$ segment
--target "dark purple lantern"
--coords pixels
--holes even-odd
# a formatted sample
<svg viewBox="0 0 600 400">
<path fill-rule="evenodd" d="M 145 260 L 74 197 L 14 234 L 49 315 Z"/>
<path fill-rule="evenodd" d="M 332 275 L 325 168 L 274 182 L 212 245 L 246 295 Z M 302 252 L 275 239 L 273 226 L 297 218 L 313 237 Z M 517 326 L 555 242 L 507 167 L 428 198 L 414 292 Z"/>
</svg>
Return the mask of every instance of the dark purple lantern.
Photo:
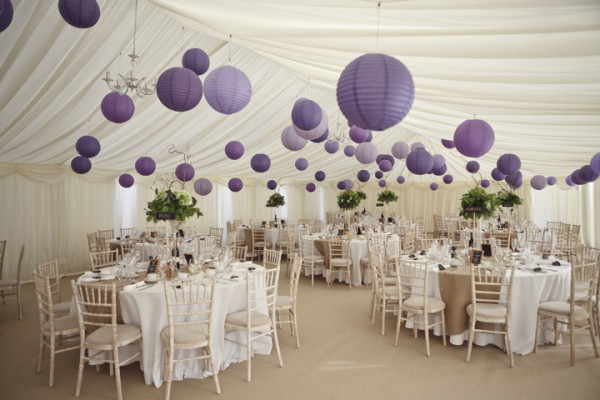
<svg viewBox="0 0 600 400">
<path fill-rule="evenodd" d="M 204 87 L 206 100 L 213 109 L 223 114 L 229 115 L 237 112 L 243 109 L 250 101 L 252 94 L 252 87 L 249 79 L 242 71 L 232 66 L 227 65 L 215 69 L 208 74 L 205 80 Z"/>
<path fill-rule="evenodd" d="M 244 147 L 242 143 L 238 141 L 230 141 L 225 147 L 225 153 L 230 159 L 235 160 L 236 160 L 242 157 L 244 153 Z"/>
<path fill-rule="evenodd" d="M 186 163 L 182 163 L 177 166 L 175 172 L 176 176 L 179 180 L 184 182 L 191 181 L 195 175 L 195 171 L 192 165 Z"/>
<path fill-rule="evenodd" d="M 454 142 L 457 150 L 462 154 L 468 157 L 480 157 L 488 152 L 492 147 L 495 141 L 495 135 L 491 126 L 486 121 L 475 119 L 470 120 L 466 120 L 457 127 L 454 134 Z"/>
<path fill-rule="evenodd" d="M 253 156 L 251 160 L 251 166 L 253 170 L 257 172 L 262 173 L 266 172 L 270 167 L 271 165 L 271 161 L 269 157 L 265 154 L 259 153 Z"/>
<path fill-rule="evenodd" d="M 194 189 L 196 193 L 202 196 L 205 196 L 209 194 L 212 190 L 212 185 L 211 181 L 205 178 L 200 178 L 194 182 Z"/>
<path fill-rule="evenodd" d="M 239 192 L 243 187 L 243 183 L 241 179 L 237 178 L 233 178 L 229 180 L 228 184 L 228 188 L 233 192 Z"/>
<path fill-rule="evenodd" d="M 445 175 L 444 174 L 443 181 L 446 184 L 451 184 L 453 181 L 453 176 L 449 174 Z"/>
<path fill-rule="evenodd" d="M 522 173 L 518 170 L 516 173 L 512 175 L 508 175 L 505 177 L 505 181 L 510 187 L 514 189 L 520 187 L 522 183 Z"/>
<path fill-rule="evenodd" d="M 329 153 L 329 154 L 333 154 L 338 151 L 339 147 L 339 143 L 336 141 L 327 141 L 324 145 L 325 151 Z"/>
<path fill-rule="evenodd" d="M 384 175 L 382 171 L 376 171 L 375 174 L 375 178 L 378 179 L 382 179 Z"/>
<path fill-rule="evenodd" d="M 360 170 L 357 174 L 357 179 L 361 182 L 366 182 L 370 179 L 370 175 L 369 171 L 365 170 Z"/>
<path fill-rule="evenodd" d="M 363 164 L 369 164 L 376 160 L 377 155 L 378 151 L 376 145 L 370 142 L 365 142 L 358 144 L 355 150 L 355 156 L 358 161 Z"/>
<path fill-rule="evenodd" d="M 295 161 L 295 165 L 296 167 L 299 171 L 303 171 L 307 169 L 308 167 L 308 161 L 304 158 L 299 158 Z"/>
<path fill-rule="evenodd" d="M 497 161 L 497 165 L 498 171 L 506 176 L 512 175 L 516 173 L 521 167 L 521 162 L 519 157 L 514 154 L 508 153 L 499 157 Z"/>
<path fill-rule="evenodd" d="M 438 189 L 438 184 L 434 182 L 435 183 L 431 183 L 430 186 L 430 190 L 435 191 Z"/>
<path fill-rule="evenodd" d="M 391 152 L 394 157 L 398 159 L 403 159 L 407 157 L 410 152 L 410 149 L 407 143 L 403 142 L 395 142 L 391 149 Z"/>
<path fill-rule="evenodd" d="M 323 112 L 320 106 L 314 101 L 304 98 L 300 98 L 294 104 L 291 115 L 292 121 L 295 126 L 303 130 L 311 130 L 317 127 L 320 123 L 323 117 Z"/>
<path fill-rule="evenodd" d="M 183 112 L 193 109 L 202 99 L 203 91 L 202 83 L 197 75 L 191 69 L 180 67 L 173 67 L 163 72 L 157 80 L 156 91 L 158 98 L 164 106 L 174 111 Z"/>
<path fill-rule="evenodd" d="M 115 123 L 122 123 L 128 121 L 134 115 L 135 107 L 133 100 L 127 95 L 121 95 L 116 92 L 111 92 L 104 97 L 101 103 L 101 110 L 106 119 Z"/>
<path fill-rule="evenodd" d="M 354 156 L 355 152 L 355 147 L 351 145 L 346 145 L 344 149 L 344 153 L 347 157 L 351 157 Z"/>
<path fill-rule="evenodd" d="M 590 164 L 589 164 L 592 169 L 596 174 L 600 175 L 600 152 L 591 157 Z"/>
<path fill-rule="evenodd" d="M 267 183 L 267 187 L 271 190 L 275 190 L 277 186 L 277 182 L 274 180 L 269 180 Z"/>
<path fill-rule="evenodd" d="M 210 61 L 209 57 L 206 52 L 201 49 L 197 48 L 192 48 L 187 50 L 184 54 L 182 58 L 182 66 L 191 70 L 198 75 L 202 75 L 208 70 L 210 65 Z"/>
<path fill-rule="evenodd" d="M 317 181 L 321 182 L 325 180 L 326 176 L 325 172 L 321 170 L 320 170 L 316 172 L 314 176 Z"/>
<path fill-rule="evenodd" d="M 323 142 L 328 138 L 329 130 L 327 129 L 323 135 L 316 139 L 311 139 L 311 142 L 315 143 L 319 143 Z"/>
<path fill-rule="evenodd" d="M 337 84 L 337 99 L 340 109 L 349 121 L 362 128 L 377 131 L 382 131 L 399 123 L 408 113 L 412 105 L 414 97 L 414 84 L 411 74 L 404 64 L 395 58 L 387 55 L 370 53 L 360 56 L 348 64 L 341 74 Z"/>
<path fill-rule="evenodd" d="M 154 173 L 155 169 L 156 169 L 156 165 L 153 159 L 149 157 L 139 157 L 135 164 L 135 168 L 138 173 L 143 176 L 148 176 Z"/>
<path fill-rule="evenodd" d="M 571 181 L 577 185 L 583 185 L 586 183 L 580 176 L 580 169 L 578 169 L 574 171 L 573 172 L 571 175 Z"/>
<path fill-rule="evenodd" d="M 284 147 L 289 150 L 294 151 L 298 151 L 305 147 L 308 141 L 304 138 L 299 136 L 291 125 L 284 129 L 281 135 L 281 140 Z"/>
<path fill-rule="evenodd" d="M 123 188 L 127 188 L 131 187 L 134 183 L 134 177 L 131 175 L 126 173 L 121 175 L 120 174 L 119 180 L 118 178 L 119 183 Z"/>
<path fill-rule="evenodd" d="M 378 181 L 378 186 L 383 188 L 386 187 L 387 184 L 385 180 L 383 179 L 382 179 Z"/>
<path fill-rule="evenodd" d="M 437 176 L 441 176 L 445 174 L 447 171 L 447 165 L 445 164 L 440 168 L 436 168 L 432 167 L 431 173 L 432 173 Z"/>
<path fill-rule="evenodd" d="M 389 160 L 385 159 L 379 163 L 379 167 L 382 172 L 390 172 L 393 167 L 393 166 Z"/>
<path fill-rule="evenodd" d="M 311 182 L 306 185 L 306 190 L 309 192 L 314 192 L 316 189 L 316 185 L 313 183 Z"/>
<path fill-rule="evenodd" d="M 88 158 L 92 158 L 99 154 L 101 147 L 99 141 L 95 138 L 91 136 L 82 136 L 77 140 L 76 145 L 76 151 L 81 155 Z"/>
<path fill-rule="evenodd" d="M 442 145 L 446 148 L 451 149 L 455 148 L 455 144 L 454 141 L 449 140 L 445 139 L 441 139 L 441 141 Z"/>
<path fill-rule="evenodd" d="M 409 171 L 417 175 L 423 175 L 431 171 L 433 164 L 433 160 L 431 154 L 425 150 L 421 148 L 417 148 L 408 155 L 406 161 L 406 165 Z"/>
<path fill-rule="evenodd" d="M 402 176 L 398 176 L 396 180 L 398 182 L 396 183 L 403 184 L 405 182 L 405 178 Z"/>
<path fill-rule="evenodd" d="M 491 174 L 492 178 L 497 181 L 501 181 L 505 179 L 506 175 L 500 172 L 496 166 L 492 171 Z"/>
<path fill-rule="evenodd" d="M 10 0 L 3 0 L 2 3 L 3 4 L 2 8 L 3 8 L 0 12 L 0 32 L 3 32 L 11 23 L 13 18 L 14 12 L 12 4 Z"/>
<path fill-rule="evenodd" d="M 585 165 L 580 169 L 579 176 L 581 179 L 588 183 L 596 181 L 598 179 L 599 175 L 595 173 L 592 169 L 590 165 Z"/>
<path fill-rule="evenodd" d="M 536 175 L 531 178 L 530 183 L 531 187 L 537 190 L 541 190 L 545 188 L 547 184 L 546 178 L 544 176 L 540 175 Z"/>
<path fill-rule="evenodd" d="M 349 131 L 349 135 L 351 140 L 358 144 L 361 143 L 366 142 L 369 136 L 369 131 L 364 129 L 357 126 L 352 126 Z"/>
<path fill-rule="evenodd" d="M 71 163 L 71 167 L 73 171 L 79 174 L 84 174 L 90 171 L 92 167 L 92 163 L 91 162 L 88 158 L 81 156 L 77 156 L 72 159 Z"/>
<path fill-rule="evenodd" d="M 549 176 L 547 179 L 547 184 L 550 186 L 552 186 L 556 184 L 557 183 L 557 179 L 553 176 Z"/>
<path fill-rule="evenodd" d="M 476 161 L 469 161 L 466 165 L 466 170 L 471 173 L 475 173 L 479 171 L 480 167 L 479 163 Z"/>
<path fill-rule="evenodd" d="M 376 163 L 379 164 L 384 160 L 388 160 L 391 164 L 393 167 L 395 163 L 395 158 L 390 154 L 379 154 L 376 158 Z"/>
<path fill-rule="evenodd" d="M 345 179 L 344 181 L 343 179 L 345 190 L 350 190 L 352 189 L 354 185 L 353 181 L 349 179 Z"/>
<path fill-rule="evenodd" d="M 572 180 L 572 176 L 570 175 L 566 177 L 565 181 L 567 185 L 571 186 L 575 186 L 575 184 Z"/>
<path fill-rule="evenodd" d="M 60 13 L 63 19 L 69 24 L 78 28 L 89 28 L 95 25 L 99 19 L 100 15 L 100 9 L 96 0 L 59 0 L 58 7 Z"/>
<path fill-rule="evenodd" d="M 487 179 L 482 179 L 480 183 L 481 187 L 486 188 L 488 188 L 490 186 L 491 182 Z"/>
<path fill-rule="evenodd" d="M 337 184 L 337 188 L 340 190 L 344 190 L 346 189 L 345 186 L 345 182 L 343 181 L 339 181 Z"/>
</svg>

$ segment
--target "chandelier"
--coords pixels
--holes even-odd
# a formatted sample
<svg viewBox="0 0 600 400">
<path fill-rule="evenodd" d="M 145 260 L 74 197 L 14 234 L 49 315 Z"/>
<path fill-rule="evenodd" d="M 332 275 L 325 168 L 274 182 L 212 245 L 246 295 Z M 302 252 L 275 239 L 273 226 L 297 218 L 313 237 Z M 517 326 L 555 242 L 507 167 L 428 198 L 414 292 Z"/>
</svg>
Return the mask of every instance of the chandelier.
<svg viewBox="0 0 600 400">
<path fill-rule="evenodd" d="M 135 3 L 134 29 L 133 44 L 133 52 L 127 56 L 131 59 L 129 70 L 123 75 L 118 73 L 118 78 L 115 80 L 111 78 L 109 70 L 106 72 L 106 76 L 102 80 L 106 81 L 107 85 L 112 91 L 117 92 L 122 95 L 124 95 L 130 90 L 137 93 L 138 97 L 144 97 L 153 94 L 156 89 L 156 82 L 148 83 L 145 77 L 138 79 L 134 76 L 134 72 L 137 60 L 139 57 L 136 53 L 136 42 L 137 20 L 137 9 L 138 1 L 136 0 Z"/>
<path fill-rule="evenodd" d="M 329 142 L 337 142 L 340 144 L 344 144 L 347 140 L 348 138 L 344 129 L 341 128 L 341 124 L 339 121 L 339 116 L 338 114 L 336 125 L 336 134 L 334 135 L 330 133 L 330 134 L 327 140 Z"/>
</svg>

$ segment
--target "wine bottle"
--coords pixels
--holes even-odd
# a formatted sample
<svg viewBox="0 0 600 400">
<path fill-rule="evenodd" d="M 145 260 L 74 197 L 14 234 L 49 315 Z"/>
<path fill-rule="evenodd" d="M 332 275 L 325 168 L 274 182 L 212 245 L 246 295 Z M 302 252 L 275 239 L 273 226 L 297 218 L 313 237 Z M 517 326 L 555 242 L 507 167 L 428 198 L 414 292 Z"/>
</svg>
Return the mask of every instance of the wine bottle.
<svg viewBox="0 0 600 400">
<path fill-rule="evenodd" d="M 474 239 L 473 236 L 473 232 L 470 233 L 470 238 L 468 244 L 469 248 L 472 248 L 473 246 Z"/>
</svg>

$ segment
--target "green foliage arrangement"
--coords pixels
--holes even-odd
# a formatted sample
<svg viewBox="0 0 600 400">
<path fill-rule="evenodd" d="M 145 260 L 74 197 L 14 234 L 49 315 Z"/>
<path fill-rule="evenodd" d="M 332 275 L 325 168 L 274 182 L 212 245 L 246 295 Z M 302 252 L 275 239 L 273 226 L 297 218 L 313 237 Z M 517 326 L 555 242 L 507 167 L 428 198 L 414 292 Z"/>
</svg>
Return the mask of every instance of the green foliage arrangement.
<svg viewBox="0 0 600 400">
<path fill-rule="evenodd" d="M 501 202 L 498 198 L 495 193 L 487 193 L 482 187 L 475 187 L 463 195 L 461 201 L 461 209 L 459 214 L 465 218 L 473 218 L 473 212 L 465 212 L 463 208 L 470 207 L 482 207 L 484 212 L 476 212 L 475 214 L 477 218 L 483 217 L 486 218 L 492 217 L 497 211 L 500 212 L 501 210 L 500 206 Z"/>
<path fill-rule="evenodd" d="M 498 200 L 499 199 L 501 204 L 507 204 L 511 203 L 515 206 L 520 205 L 522 205 L 522 199 L 513 191 L 504 189 L 497 193 Z"/>
<path fill-rule="evenodd" d="M 397 201 L 398 199 L 397 195 L 392 191 L 388 189 L 387 189 L 379 193 L 377 201 L 379 202 L 383 202 L 387 204 L 394 201 Z"/>
<path fill-rule="evenodd" d="M 337 203 L 340 208 L 345 209 L 353 209 L 357 207 L 360 203 L 361 199 L 358 193 L 352 190 L 346 190 L 337 195 Z"/>
<path fill-rule="evenodd" d="M 190 195 L 186 190 L 176 190 L 172 191 L 171 189 L 161 190 L 155 189 L 155 199 L 147 203 L 146 216 L 147 214 L 147 222 L 151 221 L 155 222 L 159 221 L 157 217 L 159 213 L 175 213 L 175 220 L 182 222 L 186 219 L 195 215 L 198 217 L 203 215 L 199 208 L 194 207 L 197 202 L 195 198 Z"/>
<path fill-rule="evenodd" d="M 357 194 L 361 200 L 365 200 L 367 197 L 366 193 L 362 191 L 358 190 L 360 191 L 356 191 Z"/>
<path fill-rule="evenodd" d="M 278 193 L 273 193 L 269 198 L 266 204 L 267 207 L 277 207 L 284 206 L 285 204 L 285 197 Z"/>
</svg>

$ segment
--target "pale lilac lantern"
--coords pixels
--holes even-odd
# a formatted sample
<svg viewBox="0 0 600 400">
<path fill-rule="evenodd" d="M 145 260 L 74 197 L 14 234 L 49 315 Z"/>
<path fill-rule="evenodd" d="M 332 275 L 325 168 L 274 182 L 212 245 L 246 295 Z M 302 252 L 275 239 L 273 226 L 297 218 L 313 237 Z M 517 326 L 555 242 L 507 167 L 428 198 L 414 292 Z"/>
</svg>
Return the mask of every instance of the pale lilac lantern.
<svg viewBox="0 0 600 400">
<path fill-rule="evenodd" d="M 304 158 L 298 158 L 295 162 L 295 166 L 299 171 L 303 171 L 307 169 L 309 164 L 307 160 Z"/>
<path fill-rule="evenodd" d="M 128 121 L 134 115 L 135 107 L 133 100 L 126 94 L 122 95 L 116 92 L 111 92 L 103 98 L 101 105 L 101 111 L 105 118 L 110 121 L 116 123 L 122 123 Z"/>
<path fill-rule="evenodd" d="M 431 171 L 433 164 L 433 162 L 431 154 L 422 148 L 418 148 L 409 154 L 406 160 L 406 165 L 409 171 L 417 175 L 423 175 Z"/>
<path fill-rule="evenodd" d="M 486 188 L 488 188 L 490 186 L 491 182 L 487 179 L 482 179 L 480 183 L 481 187 Z"/>
<path fill-rule="evenodd" d="M 451 184 L 453 181 L 453 176 L 448 174 L 446 175 L 444 175 L 443 180 L 444 183 L 447 184 Z"/>
<path fill-rule="evenodd" d="M 11 24 L 14 14 L 13 6 L 10 0 L 1 0 L 0 4 L 2 4 L 2 10 L 0 10 L 0 32 L 3 32 Z"/>
<path fill-rule="evenodd" d="M 530 183 L 531 187 L 537 190 L 541 190 L 545 188 L 547 184 L 546 178 L 544 176 L 540 175 L 536 175 L 531 178 Z"/>
<path fill-rule="evenodd" d="M 328 138 L 329 130 L 327 129 L 323 135 L 316 139 L 311 139 L 311 142 L 315 143 L 319 143 L 323 142 Z"/>
<path fill-rule="evenodd" d="M 306 190 L 309 192 L 314 192 L 316 189 L 316 185 L 313 183 L 311 182 L 306 185 Z"/>
<path fill-rule="evenodd" d="M 99 154 L 101 147 L 99 141 L 95 138 L 91 136 L 82 136 L 77 140 L 76 145 L 76 151 L 81 155 L 88 158 L 92 158 Z"/>
<path fill-rule="evenodd" d="M 379 187 L 383 187 L 382 188 L 386 187 L 387 184 L 385 180 L 383 179 L 379 180 L 378 183 Z"/>
<path fill-rule="evenodd" d="M 155 169 L 156 169 L 156 165 L 153 159 L 149 157 L 144 156 L 139 158 L 138 159 L 135 164 L 135 168 L 138 173 L 143 176 L 148 176 L 154 173 Z"/>
<path fill-rule="evenodd" d="M 365 170 L 360 170 L 357 174 L 357 179 L 361 182 L 366 182 L 370 179 L 370 175 L 369 171 Z"/>
<path fill-rule="evenodd" d="M 345 190 L 350 190 L 352 189 L 354 184 L 353 184 L 352 180 L 348 179 L 345 179 L 344 181 L 343 179 Z"/>
<path fill-rule="evenodd" d="M 175 172 L 176 176 L 179 180 L 184 182 L 191 181 L 193 178 L 195 174 L 195 170 L 194 170 L 193 166 L 187 163 L 180 163 L 176 168 Z"/>
<path fill-rule="evenodd" d="M 267 183 L 267 187 L 271 190 L 275 190 L 277 186 L 277 182 L 274 180 L 269 180 Z"/>
<path fill-rule="evenodd" d="M 192 48 L 187 50 L 184 54 L 182 58 L 182 66 L 191 70 L 198 75 L 204 74 L 208 69 L 210 65 L 210 61 L 209 57 L 206 52 L 201 49 L 197 48 Z"/>
<path fill-rule="evenodd" d="M 430 186 L 430 190 L 435 191 L 438 189 L 438 184 L 434 182 L 435 183 L 431 183 Z"/>
<path fill-rule="evenodd" d="M 194 189 L 196 193 L 202 196 L 205 196 L 209 194 L 212 190 L 212 185 L 211 181 L 205 178 L 200 178 L 194 182 Z"/>
<path fill-rule="evenodd" d="M 434 154 L 432 157 L 432 169 L 441 169 L 445 164 L 445 159 L 443 155 L 438 154 Z"/>
<path fill-rule="evenodd" d="M 291 115 L 293 124 L 300 129 L 305 130 L 311 130 L 317 127 L 320 123 L 324 114 L 320 106 L 314 101 L 304 98 L 299 98 L 294 104 Z"/>
<path fill-rule="evenodd" d="M 512 175 L 516 173 L 521 167 L 521 162 L 519 157 L 514 154 L 508 153 L 499 157 L 497 161 L 497 167 L 498 171 L 506 176 Z"/>
<path fill-rule="evenodd" d="M 411 148 L 411 152 L 416 150 L 417 149 L 425 149 L 425 145 L 423 143 L 419 142 L 416 142 L 412 144 L 410 150 Z"/>
<path fill-rule="evenodd" d="M 393 167 L 389 160 L 385 159 L 379 163 L 379 167 L 382 172 L 390 172 Z"/>
<path fill-rule="evenodd" d="M 436 168 L 432 167 L 431 172 L 432 173 L 437 176 L 441 176 L 445 174 L 447 171 L 447 165 L 445 164 L 440 168 Z"/>
<path fill-rule="evenodd" d="M 339 181 L 337 184 L 337 188 L 340 190 L 345 190 L 345 182 L 343 181 Z"/>
<path fill-rule="evenodd" d="M 134 183 L 134 177 L 131 175 L 126 173 L 121 175 L 120 176 L 118 180 L 121 187 L 122 186 L 123 188 L 127 188 L 131 187 Z"/>
<path fill-rule="evenodd" d="M 78 28 L 89 28 L 95 25 L 99 19 L 100 15 L 100 9 L 96 0 L 59 0 L 58 5 L 59 13 L 66 22 L 71 25 Z M 9 1 L 5 2 L 10 5 Z"/>
<path fill-rule="evenodd" d="M 398 176 L 396 180 L 398 182 L 396 183 L 403 184 L 405 182 L 405 178 L 402 176 Z"/>
<path fill-rule="evenodd" d="M 547 179 L 547 184 L 550 186 L 552 186 L 556 184 L 557 183 L 557 179 L 553 176 L 549 176 Z"/>
<path fill-rule="evenodd" d="M 321 182 L 325 180 L 326 176 L 325 172 L 321 170 L 320 170 L 316 172 L 314 176 L 317 181 Z"/>
<path fill-rule="evenodd" d="M 380 179 L 383 178 L 383 174 L 384 175 L 382 171 L 376 171 L 375 173 L 375 177 L 376 179 Z"/>
<path fill-rule="evenodd" d="M 299 136 L 309 140 L 313 140 L 318 139 L 328 130 L 328 116 L 324 111 L 322 114 L 322 118 L 319 124 L 314 128 L 309 130 L 305 130 L 300 128 L 294 124 L 292 125 L 294 129 Z"/>
<path fill-rule="evenodd" d="M 289 150 L 294 151 L 298 151 L 305 147 L 308 141 L 308 140 L 299 136 L 291 125 L 284 129 L 281 135 L 281 139 L 283 146 Z"/>
<path fill-rule="evenodd" d="M 449 140 L 445 139 L 441 139 L 441 141 L 442 145 L 446 148 L 451 149 L 455 148 L 455 144 L 454 141 Z"/>
<path fill-rule="evenodd" d="M 91 162 L 88 158 L 81 156 L 77 156 L 72 159 L 71 163 L 71 167 L 73 171 L 79 174 L 84 174 L 90 171 L 92 167 L 92 163 Z"/>
<path fill-rule="evenodd" d="M 348 120 L 359 127 L 376 131 L 382 131 L 399 123 L 408 113 L 412 105 L 414 96 L 414 84 L 411 74 L 404 64 L 395 58 L 387 55 L 370 53 L 360 56 L 348 64 L 342 72 L 337 84 L 337 100 L 341 111 Z"/>
<path fill-rule="evenodd" d="M 271 165 L 271 161 L 269 157 L 265 154 L 261 153 L 257 153 L 252 157 L 251 162 L 251 168 L 256 172 L 263 173 L 267 171 L 270 167 Z"/>
<path fill-rule="evenodd" d="M 466 165 L 466 170 L 471 173 L 475 173 L 479 171 L 480 167 L 479 163 L 476 161 L 469 161 Z"/>
<path fill-rule="evenodd" d="M 590 161 L 590 164 L 589 164 L 592 169 L 596 174 L 600 175 L 600 152 L 599 152 L 593 156 Z"/>
<path fill-rule="evenodd" d="M 325 150 L 330 154 L 333 154 L 338 151 L 339 147 L 339 143 L 336 141 L 327 141 L 324 145 Z"/>
<path fill-rule="evenodd" d="M 352 126 L 349 131 L 349 135 L 350 139 L 359 144 L 360 143 L 366 142 L 369 137 L 369 131 L 364 129 L 357 126 Z"/>
<path fill-rule="evenodd" d="M 403 142 L 397 142 L 392 146 L 391 151 L 392 155 L 398 159 L 403 159 L 407 157 L 410 152 L 410 149 L 407 143 Z"/>
<path fill-rule="evenodd" d="M 243 155 L 245 150 L 243 145 L 241 142 L 237 141 L 230 141 L 225 147 L 225 153 L 230 159 L 235 160 L 240 159 Z"/>
<path fill-rule="evenodd" d="M 233 178 L 229 180 L 228 184 L 228 188 L 233 192 L 239 192 L 243 187 L 243 182 L 238 178 Z"/>
<path fill-rule="evenodd" d="M 497 181 L 501 181 L 505 179 L 506 175 L 500 172 L 496 166 L 492 171 L 491 174 L 492 178 Z"/>
<path fill-rule="evenodd" d="M 454 142 L 457 150 L 462 154 L 468 157 L 480 157 L 488 152 L 492 147 L 495 141 L 495 135 L 491 126 L 486 121 L 475 119 L 470 120 L 466 120 L 457 127 L 454 134 Z"/>
<path fill-rule="evenodd" d="M 588 183 L 593 182 L 597 180 L 599 175 L 594 172 L 590 166 L 591 165 L 585 165 L 580 169 L 579 176 L 581 179 Z"/>
<path fill-rule="evenodd" d="M 351 157 L 354 156 L 355 152 L 355 147 L 351 145 L 346 145 L 344 149 L 344 153 L 347 157 Z"/>
<path fill-rule="evenodd" d="M 358 144 L 355 150 L 355 156 L 358 161 L 363 164 L 369 164 L 376 160 L 377 155 L 378 151 L 376 145 L 370 142 L 365 142 Z"/>
<path fill-rule="evenodd" d="M 173 67 L 163 72 L 157 80 L 156 88 L 156 92 L 159 99 L 164 106 L 174 111 L 183 112 L 193 109 L 202 99 L 203 91 L 202 83 L 197 75 L 191 69 L 180 67 Z"/>
<path fill-rule="evenodd" d="M 232 66 L 226 65 L 215 69 L 208 74 L 205 80 L 204 87 L 206 100 L 213 109 L 223 114 L 229 115 L 240 111 L 249 103 L 252 95 L 252 87 L 249 79 L 242 71 Z"/>
</svg>

